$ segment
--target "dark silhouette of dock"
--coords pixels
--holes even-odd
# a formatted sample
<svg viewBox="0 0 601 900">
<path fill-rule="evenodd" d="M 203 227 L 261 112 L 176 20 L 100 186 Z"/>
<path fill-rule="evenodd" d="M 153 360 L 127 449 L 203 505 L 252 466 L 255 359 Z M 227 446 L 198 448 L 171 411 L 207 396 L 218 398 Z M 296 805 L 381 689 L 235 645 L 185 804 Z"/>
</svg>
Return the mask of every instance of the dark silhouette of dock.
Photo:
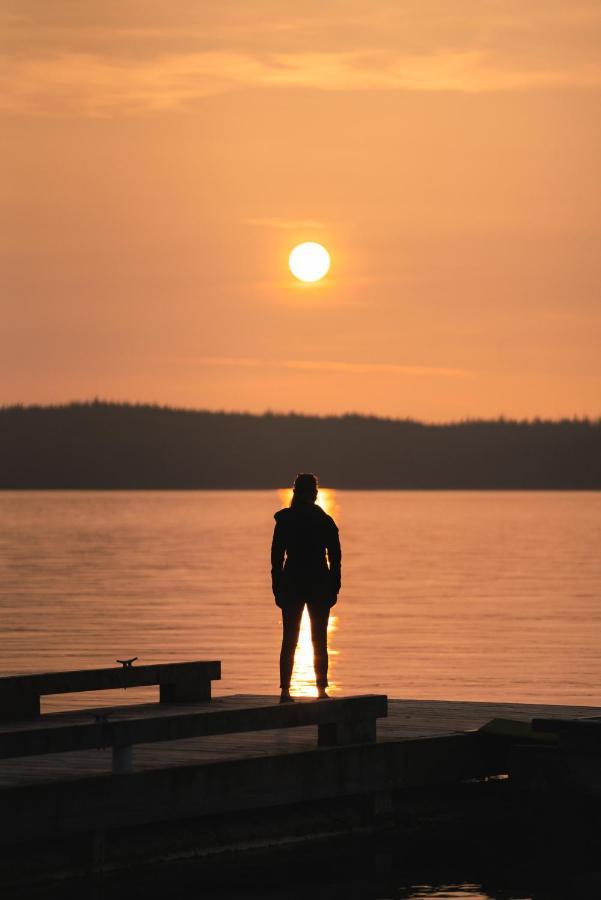
<svg viewBox="0 0 601 900">
<path fill-rule="evenodd" d="M 601 717 L 601 707 L 562 705 L 430 700 L 389 700 L 387 717 L 378 721 L 376 744 L 406 744 L 405 753 L 425 754 L 428 749 L 436 760 L 437 774 L 432 773 L 424 780 L 424 784 L 444 783 L 457 777 L 483 777 L 504 773 L 495 770 L 496 762 L 486 771 L 487 762 L 478 770 L 472 750 L 477 741 L 477 731 L 492 720 L 503 719 L 529 723 L 535 718 Z M 133 772 L 148 772 L 176 766 L 185 766 L 249 760 L 271 756 L 313 752 L 316 748 L 315 726 L 302 726 L 294 728 L 250 731 L 138 745 L 135 749 Z M 0 789 L 19 785 L 38 785 L 111 774 L 112 765 L 111 748 L 100 749 L 0 760 Z M 212 699 L 211 707 L 226 711 L 270 706 L 278 703 L 278 695 L 232 695 Z M 52 713 L 44 718 L 49 722 L 91 722 L 91 712 L 79 710 L 75 713 Z M 151 715 L 156 711 L 156 704 L 110 708 L 112 712 L 125 720 L 144 712 Z M 177 714 L 198 711 L 200 704 L 177 706 Z M 0 724 L 0 740 L 13 726 Z M 317 702 L 309 698 L 296 701 L 300 705 L 312 705 Z M 172 710 L 167 706 L 160 711 L 163 716 Z"/>
<path fill-rule="evenodd" d="M 601 708 L 551 705 L 394 699 L 369 695 L 279 704 L 277 697 L 238 695 L 210 698 L 210 680 L 219 677 L 218 663 L 201 662 L 161 666 L 129 667 L 0 679 L 0 699 L 13 698 L 11 718 L 0 723 L 0 873 L 15 880 L 96 865 L 126 866 L 188 853 L 216 852 L 226 844 L 230 851 L 250 844 L 309 838 L 314 830 L 336 833 L 389 826 L 431 793 L 506 776 L 522 790 L 553 782 L 553 791 L 570 790 L 570 779 L 582 791 L 580 745 L 566 752 L 558 735 L 553 734 L 553 722 L 586 718 L 596 740 Z M 14 718 L 18 693 L 31 711 L 31 693 L 114 686 L 115 678 L 122 684 L 158 684 L 162 702 Z M 201 690 L 205 699 L 190 700 L 193 690 Z M 186 689 L 177 702 L 178 679 Z"/>
</svg>

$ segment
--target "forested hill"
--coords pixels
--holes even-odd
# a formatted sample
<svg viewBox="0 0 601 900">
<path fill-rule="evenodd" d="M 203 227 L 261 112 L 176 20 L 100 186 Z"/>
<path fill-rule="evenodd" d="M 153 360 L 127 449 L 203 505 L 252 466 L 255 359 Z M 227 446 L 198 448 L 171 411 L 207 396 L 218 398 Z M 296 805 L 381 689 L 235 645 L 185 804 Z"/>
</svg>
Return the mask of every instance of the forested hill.
<svg viewBox="0 0 601 900">
<path fill-rule="evenodd" d="M 56 407 L 8 407 L 0 409 L 0 488 L 107 489 L 267 488 L 289 485 L 297 471 L 315 471 L 324 485 L 340 488 L 386 489 L 601 489 L 601 421 L 566 420 L 557 422 L 472 421 L 442 425 L 350 415 L 323 418 L 297 415 L 259 415 L 179 410 L 147 405 L 126 405 L 97 402 Z"/>
</svg>

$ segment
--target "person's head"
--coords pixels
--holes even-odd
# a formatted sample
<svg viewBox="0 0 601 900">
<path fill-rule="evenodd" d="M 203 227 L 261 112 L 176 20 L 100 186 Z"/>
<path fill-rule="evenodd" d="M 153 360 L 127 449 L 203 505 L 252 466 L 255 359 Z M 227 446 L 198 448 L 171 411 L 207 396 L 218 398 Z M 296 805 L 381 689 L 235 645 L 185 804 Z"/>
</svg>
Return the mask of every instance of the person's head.
<svg viewBox="0 0 601 900">
<path fill-rule="evenodd" d="M 293 487 L 293 494 L 291 502 L 292 507 L 304 506 L 309 506 L 315 503 L 318 492 L 318 480 L 315 474 L 311 473 L 299 473 L 296 477 Z"/>
</svg>

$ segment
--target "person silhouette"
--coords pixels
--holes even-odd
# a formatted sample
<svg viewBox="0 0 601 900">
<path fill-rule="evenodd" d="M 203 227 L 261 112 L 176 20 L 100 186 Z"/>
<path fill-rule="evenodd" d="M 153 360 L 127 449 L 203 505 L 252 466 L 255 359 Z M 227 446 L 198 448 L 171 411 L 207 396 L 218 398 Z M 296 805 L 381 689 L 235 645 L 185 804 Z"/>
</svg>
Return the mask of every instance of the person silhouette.
<svg viewBox="0 0 601 900">
<path fill-rule="evenodd" d="M 310 618 L 316 680 L 319 698 L 327 698 L 328 674 L 327 630 L 330 609 L 336 602 L 341 586 L 341 550 L 337 525 L 333 519 L 315 502 L 318 494 L 318 479 L 313 473 L 299 473 L 295 479 L 291 505 L 274 513 L 275 523 L 271 551 L 272 588 L 276 604 L 282 611 L 283 632 L 280 659 L 280 702 L 292 702 L 290 684 L 303 610 L 307 605 Z"/>
</svg>

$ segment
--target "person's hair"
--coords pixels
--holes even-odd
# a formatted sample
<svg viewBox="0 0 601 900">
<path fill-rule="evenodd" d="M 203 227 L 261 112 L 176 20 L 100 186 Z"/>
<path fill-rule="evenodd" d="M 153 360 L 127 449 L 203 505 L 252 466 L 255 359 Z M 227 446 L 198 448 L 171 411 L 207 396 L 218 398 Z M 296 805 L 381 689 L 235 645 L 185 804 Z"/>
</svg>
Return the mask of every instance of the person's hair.
<svg viewBox="0 0 601 900">
<path fill-rule="evenodd" d="M 318 480 L 316 475 L 312 473 L 298 473 L 295 479 L 293 487 L 293 493 L 290 505 L 292 507 L 297 507 L 300 505 L 311 505 L 315 502 L 318 491 Z"/>
</svg>

